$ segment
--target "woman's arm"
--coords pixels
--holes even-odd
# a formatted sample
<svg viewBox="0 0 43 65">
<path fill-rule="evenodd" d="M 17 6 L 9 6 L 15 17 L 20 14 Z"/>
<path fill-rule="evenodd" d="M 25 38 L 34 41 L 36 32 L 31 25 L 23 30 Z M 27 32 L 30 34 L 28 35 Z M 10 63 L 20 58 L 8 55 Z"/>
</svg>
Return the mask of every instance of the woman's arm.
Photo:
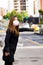
<svg viewBox="0 0 43 65">
<path fill-rule="evenodd" d="M 9 46 L 9 42 L 10 34 L 10 30 L 8 29 L 6 33 L 5 42 L 5 51 L 8 52 L 10 51 Z"/>
</svg>

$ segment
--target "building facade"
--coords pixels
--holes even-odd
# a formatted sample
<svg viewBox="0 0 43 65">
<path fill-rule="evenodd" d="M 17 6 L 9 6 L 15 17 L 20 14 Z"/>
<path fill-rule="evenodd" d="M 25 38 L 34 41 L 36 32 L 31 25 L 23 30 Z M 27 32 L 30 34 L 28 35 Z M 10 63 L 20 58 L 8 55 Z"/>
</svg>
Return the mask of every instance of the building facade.
<svg viewBox="0 0 43 65">
<path fill-rule="evenodd" d="M 43 0 L 40 0 L 40 9 L 43 10 Z"/>
<path fill-rule="evenodd" d="M 27 11 L 29 15 L 32 15 L 32 16 L 39 16 L 39 13 L 38 10 L 42 9 L 43 10 L 43 0 L 0 0 L 0 15 L 4 15 L 6 12 L 11 12 L 12 10 L 16 10 L 17 12 L 21 12 L 21 11 Z M 4 13 L 3 12 L 4 12 Z M 3 14 L 2 14 L 3 13 Z"/>
<path fill-rule="evenodd" d="M 38 0 L 14 0 L 14 9 L 19 12 L 23 11 L 27 11 L 29 15 L 35 16 L 39 16 L 39 12 L 38 11 L 40 8 L 40 1 Z"/>
<path fill-rule="evenodd" d="M 8 0 L 0 0 L 0 16 L 2 16 L 6 15 L 8 8 Z"/>
</svg>

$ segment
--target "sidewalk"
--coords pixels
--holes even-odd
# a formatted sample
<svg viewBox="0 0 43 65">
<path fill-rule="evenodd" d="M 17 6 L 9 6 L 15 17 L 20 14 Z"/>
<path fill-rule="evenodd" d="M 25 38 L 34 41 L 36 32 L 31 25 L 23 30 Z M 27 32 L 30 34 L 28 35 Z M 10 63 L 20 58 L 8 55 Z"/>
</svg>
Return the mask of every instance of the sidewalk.
<svg viewBox="0 0 43 65">
<path fill-rule="evenodd" d="M 2 47 L 0 47 L 0 65 L 4 65 L 4 63 L 2 59 Z"/>
<path fill-rule="evenodd" d="M 17 49 L 15 55 L 15 61 L 13 65 L 43 65 L 43 46 L 33 46 L 35 47 L 31 46 L 29 47 L 17 47 Z M 4 63 L 2 59 L 2 48 L 0 46 L 0 65 L 4 65 Z"/>
</svg>

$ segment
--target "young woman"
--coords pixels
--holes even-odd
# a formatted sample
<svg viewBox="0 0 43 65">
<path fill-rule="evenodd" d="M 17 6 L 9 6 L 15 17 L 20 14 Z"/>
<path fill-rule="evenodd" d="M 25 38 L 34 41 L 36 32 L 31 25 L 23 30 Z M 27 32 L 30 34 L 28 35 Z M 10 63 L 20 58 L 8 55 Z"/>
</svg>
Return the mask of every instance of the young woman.
<svg viewBox="0 0 43 65">
<path fill-rule="evenodd" d="M 19 35 L 19 22 L 16 16 L 12 16 L 14 17 L 11 17 L 8 28 L 6 32 L 5 43 L 5 45 L 3 51 L 3 60 L 5 61 L 5 65 L 12 65 L 14 60 L 14 56 L 16 49 L 17 44 Z"/>
</svg>

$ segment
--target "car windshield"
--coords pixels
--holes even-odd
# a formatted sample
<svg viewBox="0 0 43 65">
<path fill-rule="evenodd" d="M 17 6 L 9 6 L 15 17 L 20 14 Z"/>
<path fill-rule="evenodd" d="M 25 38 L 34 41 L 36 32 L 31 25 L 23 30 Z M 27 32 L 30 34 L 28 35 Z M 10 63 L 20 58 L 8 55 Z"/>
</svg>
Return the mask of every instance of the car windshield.
<svg viewBox="0 0 43 65">
<path fill-rule="evenodd" d="M 29 28 L 29 24 L 28 23 L 24 23 L 23 26 L 25 28 Z"/>
<path fill-rule="evenodd" d="M 28 23 L 22 23 L 20 26 L 19 24 L 19 28 L 30 28 Z"/>
</svg>

